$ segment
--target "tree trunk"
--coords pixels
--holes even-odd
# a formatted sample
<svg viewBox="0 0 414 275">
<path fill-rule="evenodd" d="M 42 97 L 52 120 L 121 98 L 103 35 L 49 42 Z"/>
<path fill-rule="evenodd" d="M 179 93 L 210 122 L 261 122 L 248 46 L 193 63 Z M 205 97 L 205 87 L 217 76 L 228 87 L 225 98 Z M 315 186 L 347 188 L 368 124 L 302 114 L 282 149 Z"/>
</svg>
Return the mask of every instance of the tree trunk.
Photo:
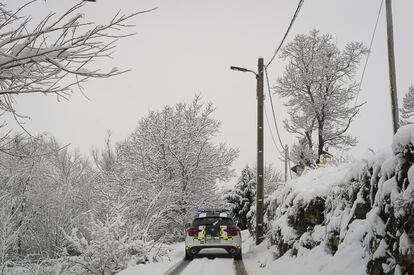
<svg viewBox="0 0 414 275">
<path fill-rule="evenodd" d="M 306 131 L 305 136 L 306 134 L 306 138 L 308 142 L 308 146 L 311 151 L 313 147 L 312 136 L 312 131 L 310 130 L 311 131 Z"/>
<path fill-rule="evenodd" d="M 17 252 L 20 257 L 22 254 L 22 236 L 23 218 L 24 214 L 25 198 L 23 198 L 22 202 L 19 209 L 20 215 L 19 217 L 18 228 L 17 230 L 19 230 L 17 244 Z"/>
<path fill-rule="evenodd" d="M 318 133 L 318 158 L 316 163 L 319 164 L 320 160 L 320 156 L 323 154 L 324 142 L 325 142 L 323 138 L 323 121 L 321 121 L 319 122 Z"/>
<path fill-rule="evenodd" d="M 310 128 L 310 130 L 307 130 L 305 133 L 306 138 L 308 142 L 309 150 L 312 150 L 313 148 L 312 134 L 313 132 L 315 122 L 315 118 L 313 118 L 312 121 Z"/>
</svg>

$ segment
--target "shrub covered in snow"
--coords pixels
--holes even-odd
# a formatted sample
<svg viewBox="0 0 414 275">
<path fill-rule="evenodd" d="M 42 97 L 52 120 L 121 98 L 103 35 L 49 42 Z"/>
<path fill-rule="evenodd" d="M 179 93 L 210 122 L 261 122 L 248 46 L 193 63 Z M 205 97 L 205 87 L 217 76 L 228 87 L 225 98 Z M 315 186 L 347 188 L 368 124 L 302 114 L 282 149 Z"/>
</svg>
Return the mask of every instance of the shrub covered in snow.
<svg viewBox="0 0 414 275">
<path fill-rule="evenodd" d="M 129 265 L 134 265 L 158 261 L 166 255 L 167 247 L 150 239 L 146 228 L 138 225 L 129 224 L 125 218 L 125 213 L 130 210 L 121 204 L 113 208 L 107 219 L 102 221 L 91 215 L 88 218 L 85 226 L 79 226 L 74 228 L 71 233 L 66 235 L 68 242 L 66 248 L 66 262 L 69 270 L 76 272 L 81 272 L 81 274 L 114 274 L 124 269 Z"/>
<path fill-rule="evenodd" d="M 271 244 L 276 247 L 276 257 L 286 254 L 299 255 L 313 248 L 323 246 L 326 252 L 336 257 L 343 257 L 344 262 L 353 253 L 360 253 L 366 264 L 366 272 L 373 275 L 382 274 L 413 274 L 414 266 L 414 126 L 403 126 L 394 137 L 392 152 L 387 151 L 377 155 L 371 155 L 359 161 L 334 167 L 326 167 L 311 171 L 305 175 L 290 182 L 272 194 L 268 211 L 268 236 Z"/>
<path fill-rule="evenodd" d="M 403 105 L 401 109 L 400 107 L 400 115 L 401 113 L 400 120 L 400 125 L 413 124 L 414 106 L 414 86 L 412 85 L 411 84 L 408 91 L 405 95 L 403 99 Z"/>
<path fill-rule="evenodd" d="M 248 215 L 254 203 L 256 195 L 256 182 L 255 175 L 250 167 L 247 166 L 242 170 L 241 175 L 233 189 L 226 193 L 224 197 L 226 201 L 228 206 L 232 211 L 232 215 L 237 223 L 238 226 L 243 230 L 247 229 L 249 223 L 248 219 Z"/>
<path fill-rule="evenodd" d="M 8 195 L 0 191 L 0 255 L 0 274 L 3 274 L 4 270 L 6 270 L 7 265 L 11 264 L 13 257 L 15 253 L 14 248 L 17 247 L 18 239 L 18 235 L 21 230 L 21 225 L 16 221 L 15 216 L 17 216 L 19 207 L 9 207 L 9 205 L 15 205 L 20 206 L 22 202 L 19 202 Z"/>
</svg>

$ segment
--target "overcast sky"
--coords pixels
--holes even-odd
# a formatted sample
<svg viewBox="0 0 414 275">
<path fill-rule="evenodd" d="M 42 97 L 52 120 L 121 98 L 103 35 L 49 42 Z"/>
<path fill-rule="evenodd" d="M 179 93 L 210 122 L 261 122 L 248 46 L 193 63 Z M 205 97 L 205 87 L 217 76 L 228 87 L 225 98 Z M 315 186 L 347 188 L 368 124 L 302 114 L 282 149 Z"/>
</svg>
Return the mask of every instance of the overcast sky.
<svg viewBox="0 0 414 275">
<path fill-rule="evenodd" d="M 240 149 L 240 156 L 234 166 L 238 172 L 245 164 L 256 162 L 256 83 L 253 75 L 229 70 L 231 64 L 257 70 L 257 57 L 262 57 L 268 61 L 282 38 L 298 2 L 293 0 L 157 0 L 97 0 L 97 3 L 88 3 L 82 11 L 87 19 L 101 23 L 107 21 L 119 10 L 128 13 L 158 7 L 156 11 L 136 17 L 132 22 L 137 25 L 133 30 L 138 35 L 120 41 L 113 59 L 107 61 L 105 67 L 131 68 L 132 72 L 106 80 L 91 80 L 85 85 L 86 93 L 90 100 L 75 92 L 68 101 L 57 102 L 54 96 L 33 95 L 17 98 L 17 111 L 32 118 L 25 127 L 33 133 L 49 132 L 61 142 L 88 154 L 92 147 L 102 147 L 104 138 L 108 129 L 112 130 L 115 140 L 121 140 L 128 136 L 136 126 L 139 118 L 146 116 L 149 110 L 160 110 L 163 106 L 192 100 L 195 94 L 201 94 L 206 101 L 212 101 L 216 107 L 215 117 L 222 122 L 221 134 L 218 139 Z M 350 133 L 358 137 L 360 145 L 351 153 L 358 154 L 368 148 L 377 149 L 385 147 L 391 143 L 392 134 L 384 5 L 360 96 L 360 102 L 367 101 L 356 121 L 352 125 Z M 286 41 L 291 41 L 295 34 L 306 33 L 315 28 L 335 36 L 338 45 L 341 49 L 346 42 L 361 41 L 368 46 L 381 0 L 305 0 L 303 7 Z M 393 1 L 394 28 L 398 95 L 401 102 L 410 85 L 414 83 L 413 60 L 414 39 L 412 35 L 412 12 L 414 8 L 414 1 Z M 37 22 L 50 10 L 62 11 L 77 1 L 48 0 L 38 2 L 25 11 Z M 279 156 L 270 140 L 269 129 L 265 128 L 265 157 L 268 162 L 274 162 Z M 284 67 L 282 60 L 276 59 L 269 68 L 271 85 L 275 84 Z M 285 115 L 282 99 L 274 96 L 277 117 L 280 125 Z M 281 135 L 282 141 L 290 145 L 296 138 L 282 130 Z M 22 0 L 5 0 L 11 8 L 23 4 Z M 266 106 L 270 112 L 269 101 L 266 98 Z M 277 161 L 278 169 L 284 169 Z"/>
</svg>

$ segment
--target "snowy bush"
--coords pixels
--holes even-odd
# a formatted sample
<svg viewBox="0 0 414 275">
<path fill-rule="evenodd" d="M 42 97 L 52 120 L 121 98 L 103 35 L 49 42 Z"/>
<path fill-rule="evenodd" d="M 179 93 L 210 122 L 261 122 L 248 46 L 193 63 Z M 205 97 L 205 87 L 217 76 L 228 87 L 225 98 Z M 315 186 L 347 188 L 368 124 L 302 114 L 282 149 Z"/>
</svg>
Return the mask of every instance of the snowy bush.
<svg viewBox="0 0 414 275">
<path fill-rule="evenodd" d="M 15 254 L 15 249 L 17 245 L 19 232 L 20 232 L 21 226 L 15 217 L 18 215 L 18 209 L 21 203 L 19 203 L 17 199 L 13 198 L 8 194 L 4 192 L 0 192 L 0 274 L 2 274 L 6 268 L 13 260 L 13 254 Z M 9 206 L 14 206 L 14 210 L 12 207 Z"/>
<path fill-rule="evenodd" d="M 326 167 L 310 171 L 305 175 L 290 182 L 272 194 L 268 211 L 268 236 L 271 245 L 276 247 L 275 257 L 288 253 L 292 255 L 299 255 L 310 249 L 320 246 L 324 247 L 326 252 L 338 257 L 343 257 L 351 253 L 360 253 L 366 265 L 366 272 L 373 275 L 386 274 L 413 274 L 414 266 L 414 126 L 403 126 L 394 137 L 392 152 L 386 151 L 381 154 L 368 156 L 363 160 L 334 167 Z"/>
<path fill-rule="evenodd" d="M 150 239 L 146 228 L 136 225 L 129 224 L 125 218 L 125 214 L 129 209 L 120 204 L 112 209 L 112 211 L 105 220 L 102 221 L 89 214 L 86 224 L 74 228 L 66 237 L 68 242 L 66 246 L 67 262 L 71 270 L 85 274 L 114 274 L 124 269 L 129 265 L 141 264 L 151 262 L 156 262 L 165 256 L 168 248 Z"/>
<path fill-rule="evenodd" d="M 402 108 L 400 108 L 401 115 L 400 120 L 400 125 L 414 124 L 413 123 L 414 109 L 414 86 L 412 85 L 411 84 L 408 91 L 405 95 L 403 99 L 403 104 Z"/>
<path fill-rule="evenodd" d="M 256 181 L 255 176 L 252 170 L 248 165 L 242 170 L 241 175 L 236 184 L 232 190 L 225 194 L 224 198 L 228 206 L 232 212 L 232 216 L 239 227 L 243 230 L 248 229 L 249 219 L 248 214 L 250 210 L 254 204 L 256 196 Z"/>
<path fill-rule="evenodd" d="M 318 159 L 317 151 L 313 148 L 309 148 L 309 143 L 308 145 L 306 138 L 301 138 L 303 139 L 299 139 L 297 143 L 293 144 L 290 154 L 290 158 L 292 162 L 296 165 L 300 165 L 304 167 L 315 167 Z"/>
</svg>

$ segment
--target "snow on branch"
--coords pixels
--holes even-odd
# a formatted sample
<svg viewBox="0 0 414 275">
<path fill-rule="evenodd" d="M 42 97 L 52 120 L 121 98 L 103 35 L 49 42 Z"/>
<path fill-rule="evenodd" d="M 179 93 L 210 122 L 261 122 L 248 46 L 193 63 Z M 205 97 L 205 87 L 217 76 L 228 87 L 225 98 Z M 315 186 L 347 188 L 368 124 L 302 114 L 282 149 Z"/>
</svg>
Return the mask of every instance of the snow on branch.
<svg viewBox="0 0 414 275">
<path fill-rule="evenodd" d="M 15 11 L 9 10 L 6 5 L 0 3 L 0 110 L 13 113 L 13 95 L 32 93 L 54 94 L 65 99 L 75 85 L 82 91 L 81 84 L 91 78 L 107 78 L 127 72 L 129 70 L 119 70 L 115 68 L 105 72 L 97 68 L 91 68 L 91 64 L 98 60 L 111 57 L 118 39 L 124 38 L 135 34 L 124 32 L 128 28 L 135 25 L 128 24 L 131 18 L 139 14 L 150 12 L 154 9 L 137 12 L 126 15 L 119 12 L 107 23 L 102 25 L 97 25 L 92 22 L 85 21 L 83 16 L 79 11 L 85 5 L 85 1 L 75 5 L 60 16 L 55 13 L 51 13 L 44 18 L 35 26 L 31 28 L 31 17 L 21 14 L 24 9 L 38 0 L 31 0 Z"/>
</svg>

